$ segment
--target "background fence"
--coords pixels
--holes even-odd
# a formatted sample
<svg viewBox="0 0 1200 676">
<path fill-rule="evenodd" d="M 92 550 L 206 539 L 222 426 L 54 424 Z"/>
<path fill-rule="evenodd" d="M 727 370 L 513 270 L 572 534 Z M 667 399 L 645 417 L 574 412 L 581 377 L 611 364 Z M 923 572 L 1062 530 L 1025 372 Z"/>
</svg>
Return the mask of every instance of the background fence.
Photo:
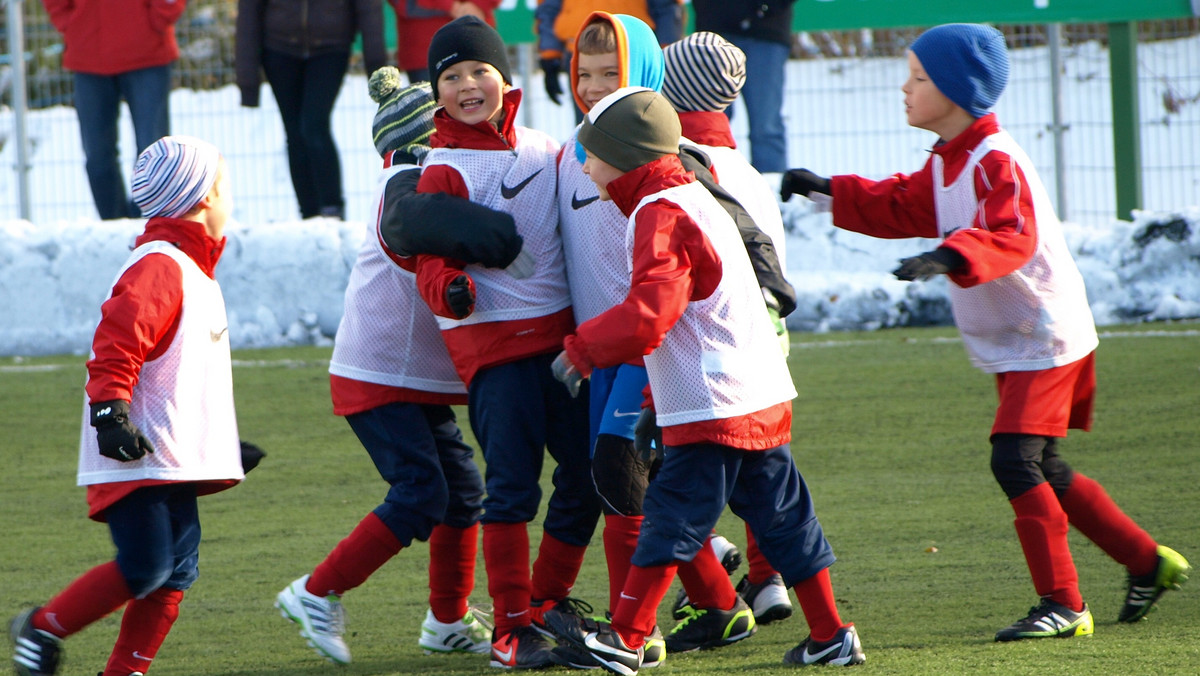
<svg viewBox="0 0 1200 676">
<path fill-rule="evenodd" d="M 904 78 L 903 53 L 922 28 L 797 32 L 784 92 L 790 166 L 808 166 L 826 173 L 853 172 L 876 177 L 920 167 L 930 140 L 928 132 L 911 129 L 904 123 L 899 88 Z M 1058 35 L 1061 55 L 1061 155 L 1055 151 L 1051 46 L 1054 28 L 1045 24 L 998 25 L 1007 34 L 1014 66 L 1012 84 L 997 109 L 1003 123 L 1032 156 L 1053 194 L 1056 174 L 1064 177 L 1057 204 L 1067 219 L 1082 222 L 1113 219 L 1116 213 L 1108 36 L 1106 24 L 1063 24 Z M 214 140 L 225 153 L 238 186 L 234 218 L 246 223 L 295 220 L 299 215 L 289 181 L 282 126 L 267 87 L 259 109 L 240 108 L 233 67 L 236 0 L 191 0 L 176 29 L 182 54 L 174 69 L 171 130 Z M 1169 211 L 1200 203 L 1200 18 L 1137 22 L 1143 204 L 1146 209 Z M 72 103 L 72 76 L 61 68 L 62 43 L 38 0 L 24 0 L 30 169 L 31 221 L 94 219 Z M 355 62 L 339 97 L 333 121 L 342 159 L 348 219 L 363 221 L 380 163 L 370 141 L 370 123 L 376 106 L 368 99 L 361 63 Z M 19 218 L 17 158 L 13 141 L 12 60 L 7 32 L 0 30 L 0 220 Z M 528 81 L 524 123 L 564 139 L 574 125 L 572 110 L 547 102 L 529 44 L 513 45 L 518 87 Z M 131 169 L 135 152 L 129 119 L 123 114 L 120 151 L 123 165 Z M 734 116 L 734 132 L 740 146 L 749 147 L 739 103 Z M 911 157 L 910 163 L 895 166 L 896 156 Z"/>
</svg>

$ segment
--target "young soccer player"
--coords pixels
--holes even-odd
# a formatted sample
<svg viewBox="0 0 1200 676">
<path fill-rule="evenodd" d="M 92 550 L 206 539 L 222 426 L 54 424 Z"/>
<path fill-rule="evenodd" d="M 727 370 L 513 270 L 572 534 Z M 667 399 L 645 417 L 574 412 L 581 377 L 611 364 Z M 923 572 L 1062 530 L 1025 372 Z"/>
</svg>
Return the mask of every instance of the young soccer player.
<svg viewBox="0 0 1200 676">
<path fill-rule="evenodd" d="M 990 111 L 1007 84 L 1009 63 L 1004 36 L 992 27 L 972 24 L 947 24 L 923 32 L 908 51 L 909 76 L 903 87 L 909 125 L 934 132 L 939 138 L 924 168 L 876 182 L 852 175 L 823 178 L 807 170 L 789 170 L 781 182 L 782 198 L 795 194 L 832 197 L 833 222 L 839 227 L 881 238 L 938 237 L 944 242 L 932 251 L 902 260 L 893 274 L 907 282 L 947 274 L 953 313 L 972 364 L 995 377 L 999 402 L 991 432 L 991 469 L 1016 514 L 1014 524 L 1039 600 L 1027 616 L 996 633 L 996 641 L 1091 635 L 1094 628 L 1092 614 L 1082 598 L 1068 543 L 1068 525 L 1073 525 L 1128 571 L 1127 593 L 1117 621 L 1141 620 L 1164 592 L 1186 581 L 1189 564 L 1178 552 L 1160 545 L 1117 506 L 1099 483 L 1073 470 L 1059 454 L 1058 441 L 1072 428 L 1089 430 L 1095 389 L 1094 351 L 1098 341 L 1082 278 L 1071 256 L 1049 197 L 1031 161 Z"/>
<path fill-rule="evenodd" d="M 582 170 L 595 182 L 601 199 L 613 201 L 628 217 L 624 248 L 632 279 L 626 300 L 581 325 L 564 342 L 559 373 L 569 380 L 643 355 L 664 448 L 662 466 L 647 489 L 640 535 L 611 623 L 585 620 L 583 637 L 576 643 L 610 672 L 632 676 L 641 668 L 644 641 L 655 625 L 656 610 L 679 566 L 698 555 L 726 504 L 750 525 L 764 554 L 795 589 L 812 634 L 784 656 L 787 662 L 853 664 L 864 660 L 856 629 L 839 618 L 827 569 L 835 561 L 790 452 L 791 400 L 796 394 L 742 240 L 725 209 L 679 162 L 680 123 L 669 103 L 653 90 L 629 87 L 608 95 L 588 111 L 578 137 L 588 156 Z"/>
<path fill-rule="evenodd" d="M 434 115 L 435 131 L 417 190 L 423 193 L 448 193 L 512 215 L 535 264 L 532 274 L 519 280 L 509 273 L 438 256 L 418 255 L 415 262 L 418 290 L 436 315 L 451 359 L 467 388 L 471 425 L 486 460 L 483 535 L 484 558 L 496 619 L 491 663 L 500 667 L 531 668 L 550 665 L 552 644 L 533 627 L 535 601 L 548 608 L 569 595 L 600 514 L 600 503 L 592 484 L 588 459 L 586 397 L 573 398 L 551 374 L 550 363 L 574 325 L 554 199 L 557 143 L 544 134 L 515 125 L 521 94 L 511 88 L 506 48 L 495 30 L 471 16 L 448 23 L 435 35 L 429 51 L 434 95 L 441 107 Z M 557 462 L 539 553 L 530 573 L 527 523 L 536 515 L 541 495 L 539 483 L 545 448 Z"/>
<path fill-rule="evenodd" d="M 139 154 L 132 178 L 132 198 L 149 220 L 102 306 L 89 360 L 77 482 L 87 488 L 88 517 L 107 524 L 116 549 L 115 560 L 91 569 L 41 607 L 22 611 L 11 624 L 16 672 L 22 676 L 50 675 L 58 672 L 63 640 L 124 606 L 120 631 L 102 676 L 139 676 L 147 671 L 178 616 L 180 600 L 198 577 L 198 547 L 202 539 L 196 498 L 234 486 L 245 477 L 233 401 L 231 361 L 225 305 L 213 272 L 225 246 L 224 228 L 232 207 L 231 184 L 219 150 L 202 139 L 167 135 Z"/>
<path fill-rule="evenodd" d="M 490 652 L 490 624 L 467 602 L 474 585 L 479 519 L 484 490 L 483 481 L 459 429 L 451 404 L 466 404 L 466 391 L 449 358 L 432 314 L 417 293 L 414 276 L 391 261 L 378 232 L 383 220 L 416 185 L 417 165 L 428 151 L 435 105 L 428 82 L 402 88 L 398 69 L 388 66 L 373 73 L 369 82 L 370 95 L 379 105 L 371 130 L 384 164 L 373 203 L 377 221 L 365 237 L 349 279 L 330 366 L 330 382 L 335 414 L 344 416 L 390 487 L 384 500 L 308 574 L 296 580 L 278 595 L 276 605 L 285 617 L 301 625 L 301 633 L 323 657 L 343 665 L 352 659 L 344 638 L 343 593 L 364 583 L 379 567 L 417 540 L 430 542 L 429 605 L 417 643 L 427 652 Z M 458 251 L 468 253 L 477 248 L 458 223 L 472 223 L 471 232 L 511 230 L 511 218 L 464 200 L 454 200 L 422 215 L 427 225 L 444 233 L 444 240 L 461 233 Z"/>
</svg>

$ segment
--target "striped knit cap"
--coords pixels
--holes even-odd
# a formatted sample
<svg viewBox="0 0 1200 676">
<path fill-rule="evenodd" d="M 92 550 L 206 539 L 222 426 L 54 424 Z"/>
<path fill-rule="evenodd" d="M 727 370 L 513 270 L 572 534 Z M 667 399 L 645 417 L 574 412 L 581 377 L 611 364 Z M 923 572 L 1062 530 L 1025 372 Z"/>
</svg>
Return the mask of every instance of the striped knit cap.
<svg viewBox="0 0 1200 676">
<path fill-rule="evenodd" d="M 665 76 L 662 93 L 679 112 L 722 112 L 737 99 L 746 78 L 746 59 L 743 51 L 714 32 L 696 32 L 664 48 Z"/>
<path fill-rule="evenodd" d="M 208 194 L 216 180 L 221 155 L 217 148 L 208 142 L 189 136 L 176 135 L 163 137 L 143 150 L 137 158 L 131 182 L 132 199 L 140 207 L 143 217 L 176 217 L 187 213 Z"/>
<path fill-rule="evenodd" d="M 436 106 L 429 82 L 420 82 L 402 88 L 400 72 L 394 66 L 386 66 L 375 71 L 371 76 L 368 84 L 370 97 L 380 105 L 372 123 L 372 134 L 375 147 L 381 156 L 393 150 L 404 150 L 420 161 L 429 149 L 428 141 L 434 129 L 433 116 Z"/>
</svg>

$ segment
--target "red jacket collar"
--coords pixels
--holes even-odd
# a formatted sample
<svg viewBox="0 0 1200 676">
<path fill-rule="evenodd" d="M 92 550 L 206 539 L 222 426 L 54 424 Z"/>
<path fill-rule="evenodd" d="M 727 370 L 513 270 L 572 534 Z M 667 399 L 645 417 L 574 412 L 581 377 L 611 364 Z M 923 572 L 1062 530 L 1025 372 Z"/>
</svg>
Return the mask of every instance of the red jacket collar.
<svg viewBox="0 0 1200 676">
<path fill-rule="evenodd" d="M 148 219 L 145 230 L 135 241 L 135 246 L 140 246 L 148 242 L 159 241 L 169 242 L 186 254 L 211 278 L 215 278 L 214 271 L 227 241 L 224 237 L 218 241 L 208 235 L 203 224 L 189 220 L 160 217 Z"/>
<path fill-rule="evenodd" d="M 431 148 L 467 148 L 483 150 L 510 150 L 516 147 L 515 119 L 522 98 L 520 89 L 511 89 L 503 97 L 502 107 L 504 111 L 499 129 L 486 121 L 471 125 L 466 124 L 450 116 L 443 108 L 439 107 L 434 114 L 435 131 L 430 140 Z"/>
<path fill-rule="evenodd" d="M 694 174 L 684 169 L 677 155 L 667 155 L 628 172 L 609 183 L 606 189 L 613 202 L 626 216 L 630 216 L 642 198 L 646 196 L 674 186 L 686 184 L 695 181 Z"/>
<path fill-rule="evenodd" d="M 982 140 L 1000 130 L 998 119 L 994 113 L 990 113 L 977 119 L 964 131 L 949 141 L 939 139 L 932 152 L 944 156 L 966 152 L 977 147 Z"/>
<path fill-rule="evenodd" d="M 682 135 L 689 140 L 699 144 L 714 147 L 736 148 L 736 143 L 733 137 L 728 117 L 722 112 L 700 111 L 685 111 L 678 114 L 682 128 Z"/>
</svg>

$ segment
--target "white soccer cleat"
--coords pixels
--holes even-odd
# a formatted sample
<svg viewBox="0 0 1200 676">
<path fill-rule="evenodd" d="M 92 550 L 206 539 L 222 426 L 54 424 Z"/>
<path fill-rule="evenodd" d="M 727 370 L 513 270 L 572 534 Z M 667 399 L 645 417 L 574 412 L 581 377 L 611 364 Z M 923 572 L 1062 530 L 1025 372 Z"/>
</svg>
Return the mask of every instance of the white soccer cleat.
<svg viewBox="0 0 1200 676">
<path fill-rule="evenodd" d="M 308 644 L 322 656 L 336 664 L 348 664 L 351 660 L 350 652 L 343 639 L 345 628 L 344 609 L 338 596 L 319 597 L 308 592 L 305 587 L 310 575 L 305 575 L 292 583 L 277 595 L 275 607 L 279 609 L 283 617 L 300 625 L 300 635 L 308 640 Z"/>
<path fill-rule="evenodd" d="M 418 642 L 425 654 L 463 652 L 478 654 L 488 654 L 492 646 L 491 636 L 492 626 L 481 611 L 471 607 L 463 618 L 452 623 L 443 623 L 437 620 L 432 611 L 428 610 L 421 628 L 421 635 Z"/>
</svg>

